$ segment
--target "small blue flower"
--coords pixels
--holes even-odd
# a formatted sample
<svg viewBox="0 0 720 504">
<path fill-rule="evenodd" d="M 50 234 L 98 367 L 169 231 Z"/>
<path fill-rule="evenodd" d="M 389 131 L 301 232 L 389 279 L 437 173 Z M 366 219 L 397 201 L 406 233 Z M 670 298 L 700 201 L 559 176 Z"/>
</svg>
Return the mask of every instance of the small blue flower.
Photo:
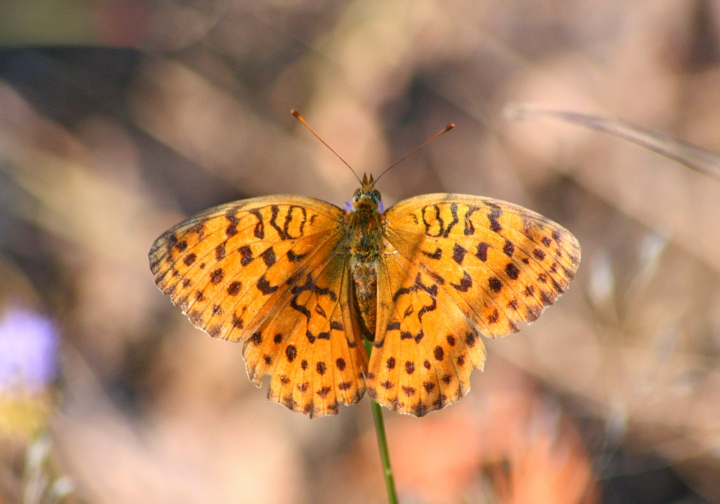
<svg viewBox="0 0 720 504">
<path fill-rule="evenodd" d="M 55 379 L 58 369 L 58 362 L 57 358 L 59 342 L 58 330 L 49 318 L 40 315 L 27 310 L 9 309 L 0 321 L 0 392 L 10 392 L 19 390 L 38 392 L 46 388 Z"/>
</svg>

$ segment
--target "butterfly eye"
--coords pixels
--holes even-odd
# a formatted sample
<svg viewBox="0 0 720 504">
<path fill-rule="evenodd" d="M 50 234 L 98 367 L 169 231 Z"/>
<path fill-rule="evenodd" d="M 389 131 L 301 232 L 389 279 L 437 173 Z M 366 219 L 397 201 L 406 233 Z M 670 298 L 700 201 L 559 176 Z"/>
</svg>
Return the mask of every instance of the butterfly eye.
<svg viewBox="0 0 720 504">
<path fill-rule="evenodd" d="M 375 201 L 379 201 L 378 202 L 381 200 L 381 196 L 378 190 L 373 190 L 371 194 L 371 198 Z"/>
<path fill-rule="evenodd" d="M 353 201 L 356 202 L 360 199 L 361 193 L 361 191 L 360 190 L 356 190 L 353 196 Z"/>
</svg>

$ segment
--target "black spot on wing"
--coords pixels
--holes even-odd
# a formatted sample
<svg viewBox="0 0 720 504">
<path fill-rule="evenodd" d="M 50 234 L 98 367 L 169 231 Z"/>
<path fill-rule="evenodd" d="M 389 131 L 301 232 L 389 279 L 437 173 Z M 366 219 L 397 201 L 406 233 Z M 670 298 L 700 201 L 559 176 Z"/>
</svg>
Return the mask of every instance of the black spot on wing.
<svg viewBox="0 0 720 504">
<path fill-rule="evenodd" d="M 260 256 L 265 264 L 268 268 L 272 266 L 277 260 L 274 251 L 272 247 L 270 247 L 264 251 Z"/>
<path fill-rule="evenodd" d="M 242 266 L 246 266 L 248 264 L 253 261 L 252 249 L 248 246 L 243 246 L 238 249 L 238 251 L 240 254 L 240 262 Z"/>
<path fill-rule="evenodd" d="M 425 256 L 432 259 L 439 260 L 442 258 L 442 252 L 441 248 L 438 247 L 434 252 L 430 253 L 426 251 L 421 251 Z"/>
<path fill-rule="evenodd" d="M 500 224 L 497 219 L 499 218 L 502 213 L 500 209 L 495 209 L 487 216 L 490 223 L 490 227 L 492 231 L 496 232 L 496 233 L 502 230 L 502 226 Z"/>
<path fill-rule="evenodd" d="M 518 278 L 520 273 L 520 271 L 517 266 L 513 263 L 508 263 L 505 268 L 505 272 L 509 278 L 510 278 L 514 280 Z"/>
<path fill-rule="evenodd" d="M 484 242 L 482 242 L 478 245 L 476 255 L 482 262 L 486 262 L 487 260 L 487 254 L 489 246 L 489 244 Z"/>
<path fill-rule="evenodd" d="M 451 284 L 455 289 L 461 292 L 466 292 L 472 287 L 473 283 L 472 279 L 468 273 L 464 271 L 464 275 L 459 284 Z"/>
<path fill-rule="evenodd" d="M 456 243 L 454 246 L 453 253 L 453 259 L 456 263 L 461 265 L 464 259 L 464 258 L 468 251 L 460 245 Z"/>
</svg>

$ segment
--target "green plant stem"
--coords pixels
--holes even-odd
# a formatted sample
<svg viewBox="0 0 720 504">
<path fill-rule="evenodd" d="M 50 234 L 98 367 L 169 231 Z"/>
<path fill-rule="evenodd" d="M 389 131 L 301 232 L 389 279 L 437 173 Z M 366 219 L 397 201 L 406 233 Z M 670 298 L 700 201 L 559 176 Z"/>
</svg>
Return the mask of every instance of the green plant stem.
<svg viewBox="0 0 720 504">
<path fill-rule="evenodd" d="M 398 500 L 390 460 L 387 440 L 381 406 L 371 399 L 371 404 L 380 454 L 389 504 L 398 504 Z M 364 341 L 368 356 L 372 353 L 372 343 L 368 341 Z"/>
</svg>

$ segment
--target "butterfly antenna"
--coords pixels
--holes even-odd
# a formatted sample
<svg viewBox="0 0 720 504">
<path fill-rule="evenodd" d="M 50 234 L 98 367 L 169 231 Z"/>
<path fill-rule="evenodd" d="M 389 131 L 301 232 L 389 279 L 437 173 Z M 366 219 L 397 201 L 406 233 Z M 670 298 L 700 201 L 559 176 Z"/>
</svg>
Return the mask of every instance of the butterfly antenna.
<svg viewBox="0 0 720 504">
<path fill-rule="evenodd" d="M 301 115 L 296 109 L 291 109 L 291 114 L 306 127 L 310 130 L 310 132 L 336 156 L 341 161 L 348 167 L 355 176 L 358 181 L 362 184 L 362 182 L 350 164 L 345 161 L 328 143 L 323 140 L 320 136 L 308 123 Z"/>
<path fill-rule="evenodd" d="M 424 148 L 436 140 L 442 135 L 446 133 L 455 128 L 455 123 L 449 123 L 448 125 L 436 134 L 431 138 L 391 165 L 387 168 L 375 179 L 375 184 L 386 173 L 391 169 L 404 161 L 408 158 L 413 155 L 420 150 Z"/>
</svg>

